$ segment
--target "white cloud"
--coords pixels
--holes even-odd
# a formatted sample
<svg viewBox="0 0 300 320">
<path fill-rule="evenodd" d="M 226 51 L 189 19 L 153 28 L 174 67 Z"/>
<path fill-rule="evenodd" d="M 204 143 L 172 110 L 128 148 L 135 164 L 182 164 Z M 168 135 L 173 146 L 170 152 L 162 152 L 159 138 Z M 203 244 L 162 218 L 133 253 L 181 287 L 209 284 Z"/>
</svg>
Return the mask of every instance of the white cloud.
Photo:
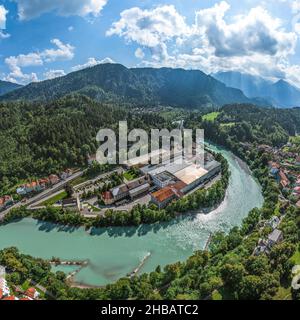
<svg viewBox="0 0 300 320">
<path fill-rule="evenodd" d="M 298 13 L 300 10 L 300 1 L 298 0 L 294 1 L 293 1 L 291 5 L 292 9 L 293 14 L 294 13 Z"/>
<path fill-rule="evenodd" d="M 49 0 L 12 0 L 18 4 L 18 13 L 21 20 L 29 20 L 40 16 L 45 13 L 54 11 L 58 14 L 62 16 L 69 16 L 76 15 L 84 17 L 87 16 L 92 16 L 97 17 L 100 13 L 107 2 L 107 0 Z"/>
<path fill-rule="evenodd" d="M 65 75 L 65 71 L 63 70 L 52 70 L 52 69 L 44 73 L 45 80 L 46 79 L 52 79 L 63 76 Z"/>
<path fill-rule="evenodd" d="M 157 67 L 166 66 L 200 69 L 207 73 L 223 70 L 230 70 L 234 69 L 239 71 L 262 75 L 271 78 L 282 78 L 291 77 L 291 73 L 299 69 L 289 65 L 289 57 L 294 54 L 298 38 L 296 31 L 290 32 L 286 31 L 281 20 L 273 16 L 261 6 L 254 7 L 245 14 L 231 15 L 230 6 L 225 0 L 211 7 L 195 12 L 195 23 L 187 24 L 184 16 L 177 12 L 174 6 L 162 6 L 149 10 L 143 10 L 139 8 L 132 8 L 122 12 L 119 21 L 114 22 L 107 32 L 107 36 L 117 35 L 124 38 L 126 42 L 134 42 L 149 49 L 152 59 L 142 61 L 141 65 Z M 297 81 L 297 75 L 293 75 L 294 82 L 300 84 L 300 75 Z M 137 49 L 134 56 L 144 58 Z M 295 9 L 299 8 L 294 4 Z"/>
<path fill-rule="evenodd" d="M 281 20 L 273 17 L 262 7 L 257 7 L 252 9 L 245 15 L 234 16 L 234 22 L 230 24 L 226 22 L 225 15 L 230 8 L 230 6 L 227 2 L 223 1 L 211 8 L 202 10 L 196 12 L 196 27 L 198 32 L 204 34 L 209 44 L 214 50 L 216 56 L 242 56 L 255 54 L 257 53 L 269 55 L 287 55 L 294 52 L 297 39 L 296 35 L 291 32 L 286 32 L 281 29 Z"/>
<path fill-rule="evenodd" d="M 48 62 L 60 60 L 71 60 L 74 56 L 74 50 L 75 48 L 69 44 L 65 44 L 63 43 L 58 39 L 53 39 L 52 38 L 51 43 L 55 45 L 57 48 L 48 49 L 44 50 L 41 54 L 42 58 L 44 58 L 46 62 Z"/>
<path fill-rule="evenodd" d="M 0 29 L 2 29 L 2 30 L 6 28 L 6 16 L 8 12 L 3 5 L 0 5 Z"/>
<path fill-rule="evenodd" d="M 107 36 L 117 35 L 124 38 L 128 41 L 134 41 L 144 46 L 153 47 L 159 45 L 162 41 L 166 41 L 174 37 L 189 33 L 189 29 L 185 22 L 185 18 L 178 13 L 173 5 L 169 5 L 165 6 L 160 6 L 152 10 L 143 10 L 137 7 L 126 10 L 121 13 L 121 19 L 113 24 L 111 28 L 106 32 Z"/>
<path fill-rule="evenodd" d="M 0 30 L 0 41 L 2 39 L 6 39 L 10 37 L 10 34 L 4 33 L 4 32 Z"/>
<path fill-rule="evenodd" d="M 142 49 L 141 48 L 137 48 L 135 52 L 135 56 L 140 59 L 142 59 L 146 56 L 145 55 Z"/>
<path fill-rule="evenodd" d="M 69 30 L 70 32 L 74 30 L 74 27 L 73 26 L 69 26 L 68 28 L 68 32 Z"/>
<path fill-rule="evenodd" d="M 291 21 L 292 26 L 294 30 L 297 35 L 300 35 L 300 0 L 296 0 L 298 1 L 293 1 L 291 5 L 293 16 L 292 20 Z"/>
<path fill-rule="evenodd" d="M 56 61 L 61 60 L 71 60 L 74 56 L 74 47 L 68 44 L 64 44 L 58 39 L 54 39 L 50 42 L 55 45 L 57 48 L 46 49 L 40 52 L 34 52 L 26 54 L 21 54 L 17 56 L 11 56 L 6 58 L 5 61 L 6 64 L 10 70 L 10 73 L 6 76 L 5 80 L 13 82 L 18 82 L 25 83 L 33 81 L 38 81 L 37 73 L 33 73 L 27 74 L 23 73 L 22 68 L 27 67 L 37 66 L 41 66 L 47 63 Z"/>
<path fill-rule="evenodd" d="M 1 39 L 5 39 L 9 37 L 10 37 L 10 35 L 6 33 L 3 32 L 3 31 L 6 27 L 6 16 L 8 12 L 3 5 L 0 5 L 0 41 Z"/>
<path fill-rule="evenodd" d="M 96 58 L 92 57 L 88 59 L 87 62 L 81 65 L 72 66 L 71 71 L 76 71 L 91 67 L 95 66 L 99 64 L 111 63 L 115 63 L 111 58 L 107 57 L 101 60 L 97 60 Z"/>
</svg>

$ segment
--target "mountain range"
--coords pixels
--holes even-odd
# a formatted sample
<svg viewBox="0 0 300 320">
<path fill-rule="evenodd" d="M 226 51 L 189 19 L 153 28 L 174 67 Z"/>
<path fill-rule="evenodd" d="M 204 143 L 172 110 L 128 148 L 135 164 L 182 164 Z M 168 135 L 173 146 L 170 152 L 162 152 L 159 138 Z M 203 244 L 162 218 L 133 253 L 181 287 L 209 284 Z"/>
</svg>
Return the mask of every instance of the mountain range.
<svg viewBox="0 0 300 320">
<path fill-rule="evenodd" d="M 15 90 L 22 87 L 21 85 L 5 81 L 1 81 L 0 79 L 0 96 Z"/>
<path fill-rule="evenodd" d="M 197 70 L 191 70 L 164 68 L 128 68 L 119 64 L 111 64 L 107 63 L 70 73 L 68 75 L 50 80 L 32 83 L 17 90 L 8 93 L 0 97 L 0 100 L 42 100 L 46 101 L 64 96 L 68 94 L 75 93 L 84 94 L 98 101 L 120 101 L 131 102 L 139 104 L 164 105 L 176 106 L 192 108 L 198 108 L 204 106 L 220 106 L 231 103 L 255 103 L 259 104 L 260 101 L 246 97 L 240 89 L 231 88 L 209 75 Z"/>
<path fill-rule="evenodd" d="M 300 89 L 297 88 L 284 80 L 280 80 L 274 83 L 261 77 L 251 75 L 238 72 L 228 71 L 230 72 L 221 72 L 211 75 L 216 79 L 222 82 L 228 86 L 242 90 L 245 95 L 250 98 L 261 98 L 269 101 L 273 106 L 278 107 L 290 108 L 291 107 L 300 107 Z"/>
</svg>

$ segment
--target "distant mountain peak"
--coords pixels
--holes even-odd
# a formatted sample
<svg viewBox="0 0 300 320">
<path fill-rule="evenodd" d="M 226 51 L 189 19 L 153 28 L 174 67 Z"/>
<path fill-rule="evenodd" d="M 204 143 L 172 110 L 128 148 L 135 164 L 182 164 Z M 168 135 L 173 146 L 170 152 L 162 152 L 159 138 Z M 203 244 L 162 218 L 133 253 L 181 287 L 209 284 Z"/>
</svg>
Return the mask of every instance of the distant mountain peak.
<svg viewBox="0 0 300 320">
<path fill-rule="evenodd" d="M 292 85 L 284 79 L 281 79 L 274 83 L 261 77 L 242 73 L 234 71 L 232 72 L 221 72 L 214 74 L 215 78 L 227 85 L 236 88 L 241 89 L 247 97 L 252 98 L 260 98 L 269 100 L 274 106 L 281 107 L 291 107 L 300 106 L 300 89 Z"/>
</svg>

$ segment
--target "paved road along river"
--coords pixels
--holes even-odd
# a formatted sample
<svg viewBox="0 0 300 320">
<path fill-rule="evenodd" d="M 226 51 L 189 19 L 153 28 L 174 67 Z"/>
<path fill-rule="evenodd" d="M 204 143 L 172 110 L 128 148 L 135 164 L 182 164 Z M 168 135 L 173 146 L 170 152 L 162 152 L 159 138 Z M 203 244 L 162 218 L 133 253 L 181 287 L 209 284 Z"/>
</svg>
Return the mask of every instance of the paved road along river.
<svg viewBox="0 0 300 320">
<path fill-rule="evenodd" d="M 0 227 L 0 249 L 11 246 L 16 246 L 24 253 L 43 258 L 59 257 L 65 260 L 89 260 L 89 265 L 76 275 L 76 281 L 82 283 L 90 285 L 103 285 L 111 282 L 133 271 L 150 251 L 151 255 L 142 268 L 141 272 L 150 272 L 158 265 L 163 266 L 167 264 L 186 259 L 195 249 L 203 249 L 210 233 L 219 230 L 227 231 L 232 227 L 240 224 L 242 220 L 252 208 L 261 206 L 263 202 L 260 186 L 251 176 L 248 170 L 230 152 L 213 147 L 213 149 L 221 152 L 227 159 L 230 165 L 231 177 L 225 200 L 219 208 L 208 214 L 197 214 L 166 223 L 150 226 L 142 226 L 138 228 L 109 228 L 97 229 L 90 235 L 82 228 L 76 229 L 68 228 L 29 219 L 24 220 Z M 66 267 L 69 272 L 72 268 Z"/>
</svg>

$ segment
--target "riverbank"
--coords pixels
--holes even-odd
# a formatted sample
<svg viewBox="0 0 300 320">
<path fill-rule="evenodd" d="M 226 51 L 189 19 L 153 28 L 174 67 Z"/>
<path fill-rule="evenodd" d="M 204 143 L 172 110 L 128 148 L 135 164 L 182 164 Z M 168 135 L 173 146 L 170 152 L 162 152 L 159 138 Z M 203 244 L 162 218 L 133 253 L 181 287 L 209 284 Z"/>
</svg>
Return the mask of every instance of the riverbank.
<svg viewBox="0 0 300 320">
<path fill-rule="evenodd" d="M 129 211 L 116 211 L 108 209 L 104 215 L 98 215 L 94 217 L 87 217 L 75 211 L 69 211 L 68 209 L 58 208 L 52 206 L 33 211 L 23 207 L 13 210 L 5 216 L 1 223 L 6 224 L 26 217 L 30 217 L 34 219 L 76 227 L 84 226 L 87 230 L 92 227 L 96 228 L 101 227 L 106 227 L 135 226 L 145 224 L 151 224 L 169 221 L 181 215 L 185 215 L 187 212 L 191 212 L 202 210 L 207 213 L 220 205 L 224 199 L 229 182 L 230 172 L 227 160 L 220 154 L 214 153 L 215 159 L 221 163 L 221 178 L 207 188 L 202 187 L 169 204 L 165 209 L 160 209 L 152 203 L 147 206 L 142 206 L 138 204 Z"/>
<path fill-rule="evenodd" d="M 90 264 L 75 275 L 74 280 L 80 285 L 102 286 L 114 282 L 132 272 L 149 251 L 151 255 L 138 273 L 151 272 L 159 265 L 164 266 L 177 261 L 185 261 L 196 250 L 203 249 L 211 233 L 218 231 L 227 232 L 234 226 L 239 226 L 252 208 L 262 206 L 263 200 L 260 187 L 253 177 L 242 170 L 231 153 L 223 149 L 218 149 L 227 160 L 231 174 L 225 198 L 220 206 L 208 214 L 199 213 L 196 209 L 193 215 L 189 215 L 190 211 L 171 221 L 132 227 L 118 227 L 92 228 L 90 235 L 86 232 L 85 228 L 59 225 L 44 221 L 40 221 L 27 218 L 0 226 L 0 248 L 15 246 L 19 248 L 21 252 L 46 259 L 57 256 L 62 260 L 88 260 Z"/>
</svg>

